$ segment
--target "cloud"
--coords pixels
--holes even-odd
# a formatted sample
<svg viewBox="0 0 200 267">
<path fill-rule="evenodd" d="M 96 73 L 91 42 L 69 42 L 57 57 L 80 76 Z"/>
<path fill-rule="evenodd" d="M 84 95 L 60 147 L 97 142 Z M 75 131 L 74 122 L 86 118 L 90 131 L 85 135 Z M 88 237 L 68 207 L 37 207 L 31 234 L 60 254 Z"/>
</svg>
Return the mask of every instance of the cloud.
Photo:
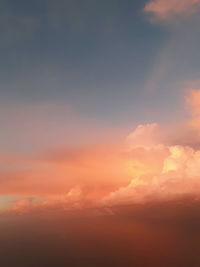
<svg viewBox="0 0 200 267">
<path fill-rule="evenodd" d="M 153 123 L 149 124 L 143 125 L 138 125 L 134 131 L 130 134 L 128 136 L 126 141 L 129 149 L 136 147 L 151 147 L 156 145 L 160 143 L 162 143 L 162 135 L 160 127 L 157 123 Z"/>
<path fill-rule="evenodd" d="M 168 148 L 170 154 L 162 161 L 162 169 L 153 177 L 149 177 L 148 181 L 145 176 L 148 175 L 148 172 L 144 173 L 143 176 L 138 177 L 133 179 L 126 187 L 122 187 L 116 191 L 105 197 L 104 202 L 107 204 L 126 204 L 133 203 L 150 201 L 154 201 L 157 199 L 162 199 L 167 200 L 175 198 L 186 195 L 193 195 L 198 198 L 200 190 L 200 181 L 199 177 L 200 167 L 200 150 L 196 151 L 189 147 L 176 146 L 172 146 Z"/>
<path fill-rule="evenodd" d="M 196 89 L 190 89 L 190 90 L 187 96 L 186 97 L 186 101 L 189 106 L 191 110 L 191 112 L 194 117 L 199 116 L 200 116 L 200 91 Z"/>
<path fill-rule="evenodd" d="M 0 163 L 1 167 L 0 176 L 0 194 L 3 195 L 10 194 L 26 196 L 27 195 L 37 195 L 46 197 L 51 196 L 51 198 L 55 196 L 66 196 L 70 190 L 79 186 L 83 192 L 85 200 L 89 202 L 100 198 L 109 192 L 124 184 L 124 185 L 130 180 L 130 176 L 127 171 L 126 166 L 126 158 L 119 148 L 99 145 L 101 146 L 91 146 L 79 148 L 54 149 L 41 153 L 17 158 L 17 156 L 10 157 L 0 156 Z"/>
<path fill-rule="evenodd" d="M 199 9 L 200 5 L 200 1 L 198 0 L 151 0 L 145 5 L 144 10 L 146 12 L 153 15 L 156 19 L 165 21 L 173 19 L 179 17 L 187 16 L 196 13 Z"/>
<path fill-rule="evenodd" d="M 200 91 L 190 89 L 186 97 L 186 102 L 190 110 L 191 117 L 180 127 L 176 125 L 171 126 L 171 129 L 162 131 L 160 126 L 156 124 L 139 125 L 134 132 L 129 135 L 128 142 L 132 156 L 138 150 L 137 146 L 140 146 L 140 156 L 139 154 L 131 159 L 133 166 L 133 178 L 127 186 L 124 186 L 106 196 L 103 201 L 106 205 L 110 203 L 110 205 L 123 204 L 138 202 L 145 202 L 151 200 L 176 198 L 185 195 L 192 195 L 198 198 L 200 191 L 200 179 L 199 175 L 200 171 L 200 129 L 199 125 L 200 121 Z M 138 165 L 133 165 L 136 159 Z M 151 161 L 147 160 L 148 157 Z"/>
<path fill-rule="evenodd" d="M 110 206 L 119 204 L 142 203 L 148 201 L 154 201 L 158 199 L 172 199 L 187 195 L 191 195 L 196 199 L 200 192 L 200 130 L 199 126 L 200 118 L 200 91 L 190 89 L 186 97 L 186 102 L 190 111 L 190 115 L 185 122 L 167 126 L 155 123 L 139 125 L 127 136 L 124 146 L 118 145 L 93 145 L 74 147 L 65 147 L 51 148 L 42 152 L 29 155 L 0 155 L 0 162 L 1 167 L 0 176 L 0 195 L 19 195 L 18 199 L 12 203 L 8 209 L 13 212 L 26 212 L 31 210 L 58 209 L 80 209 L 88 207 Z"/>
</svg>

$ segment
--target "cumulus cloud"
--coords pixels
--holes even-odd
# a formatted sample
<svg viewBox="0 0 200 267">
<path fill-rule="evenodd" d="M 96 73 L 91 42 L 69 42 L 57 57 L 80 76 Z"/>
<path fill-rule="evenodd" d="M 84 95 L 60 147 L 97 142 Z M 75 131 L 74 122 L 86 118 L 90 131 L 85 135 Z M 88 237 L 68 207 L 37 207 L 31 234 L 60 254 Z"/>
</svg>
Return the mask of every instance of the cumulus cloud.
<svg viewBox="0 0 200 267">
<path fill-rule="evenodd" d="M 159 199 L 169 199 L 191 194 L 198 198 L 200 190 L 200 181 L 199 177 L 200 167 L 200 151 L 194 151 L 191 147 L 173 146 L 168 148 L 169 152 L 169 156 L 163 159 L 162 168 L 155 176 L 148 180 L 144 179 L 145 175 L 135 178 L 125 187 L 122 187 L 116 191 L 105 197 L 104 202 L 107 204 L 120 204 L 140 202 Z"/>
<path fill-rule="evenodd" d="M 117 190 L 104 198 L 103 202 L 107 204 L 116 204 L 140 202 L 158 199 L 170 199 L 185 195 L 191 195 L 198 197 L 200 190 L 200 151 L 199 147 L 200 141 L 200 130 L 199 126 L 200 118 L 200 91 L 196 90 L 190 90 L 186 97 L 186 102 L 190 110 L 191 117 L 178 129 L 177 125 L 171 127 L 171 135 L 169 132 L 161 131 L 161 127 L 156 124 L 141 125 L 136 128 L 134 132 L 129 135 L 128 140 L 128 144 L 133 155 L 138 150 L 137 145 L 140 146 L 140 156 L 136 155 L 137 165 L 137 169 L 134 163 L 134 156 L 131 160 L 133 165 L 133 178 L 128 185 Z M 149 158 L 152 161 L 147 161 L 147 153 Z"/>
<path fill-rule="evenodd" d="M 148 2 L 147 3 L 144 8 L 144 11 L 153 15 L 156 19 L 163 20 L 168 20 L 179 17 L 186 16 L 190 15 L 197 12 L 198 9 L 199 11 L 200 5 L 200 1 L 198 0 L 152 0 Z"/>
<path fill-rule="evenodd" d="M 200 191 L 200 129 L 199 125 L 200 117 L 200 91 L 190 89 L 186 97 L 186 102 L 191 114 L 186 121 L 178 125 L 165 126 L 155 123 L 137 126 L 126 138 L 124 146 L 108 146 L 110 145 L 89 146 L 80 148 L 60 148 L 47 151 L 31 157 L 20 158 L 2 155 L 0 158 L 1 169 L 0 176 L 0 195 L 20 195 L 20 197 L 10 205 L 9 210 L 13 212 L 26 212 L 31 210 L 68 209 L 80 209 L 88 207 L 96 207 L 143 202 L 160 199 L 172 199 L 188 195 L 198 198 Z M 31 195 L 35 197 L 26 197 Z"/>
</svg>

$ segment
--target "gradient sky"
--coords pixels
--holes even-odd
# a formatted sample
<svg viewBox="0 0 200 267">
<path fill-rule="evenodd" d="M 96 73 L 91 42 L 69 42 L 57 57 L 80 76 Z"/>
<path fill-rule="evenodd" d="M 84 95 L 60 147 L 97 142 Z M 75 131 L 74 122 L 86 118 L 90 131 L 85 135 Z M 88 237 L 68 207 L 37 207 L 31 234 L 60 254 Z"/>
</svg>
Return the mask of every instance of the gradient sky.
<svg viewBox="0 0 200 267">
<path fill-rule="evenodd" d="M 33 0 L 26 1 L 0 0 L 0 32 L 1 36 L 0 51 L 0 152 L 0 174 L 1 192 L 0 203 L 4 206 L 10 201 L 14 201 L 22 194 L 41 197 L 45 194 L 59 194 L 65 187 L 69 198 L 73 195 L 79 196 L 80 190 L 79 186 L 85 184 L 92 188 L 86 189 L 86 194 L 92 189 L 95 196 L 104 195 L 111 189 L 129 184 L 131 173 L 124 177 L 124 161 L 128 162 L 131 156 L 122 156 L 116 146 L 120 146 L 129 135 L 132 147 L 140 145 L 144 151 L 143 157 L 139 152 L 135 152 L 145 166 L 138 170 L 138 164 L 131 172 L 142 174 L 147 165 L 153 168 L 148 175 L 157 175 L 171 169 L 171 160 L 178 155 L 184 154 L 188 160 L 198 158 L 194 151 L 190 154 L 186 148 L 177 149 L 169 148 L 168 145 L 190 145 L 191 149 L 199 147 L 199 115 L 194 112 L 195 107 L 200 105 L 200 97 L 198 89 L 200 88 L 200 53 L 198 53 L 200 41 L 199 19 L 200 1 L 185 0 L 181 2 L 177 0 L 106 0 Z M 167 146 L 160 153 L 155 146 L 151 156 L 145 151 L 145 147 L 160 144 Z M 164 125 L 175 125 L 163 135 L 154 122 Z M 170 166 L 162 168 L 159 159 L 170 161 Z M 190 113 L 185 103 L 185 98 L 189 99 Z M 177 168 L 183 168 L 182 157 Z M 138 123 L 148 125 L 137 128 Z M 94 190 L 94 186 L 99 188 Z"/>
<path fill-rule="evenodd" d="M 200 55 L 200 0 L 0 0 L 0 185 L 0 252 L 1 266 L 34 266 L 40 267 L 61 266 L 115 266 L 155 266 L 200 266 L 199 248 L 200 244 Z"/>
<path fill-rule="evenodd" d="M 149 19 L 149 14 L 144 9 L 147 1 L 135 0 L 83 1 L 79 0 L 67 1 L 62 0 L 18 1 L 11 0 L 5 1 L 1 0 L 1 14 L 0 27 L 1 37 L 0 52 L 1 56 L 0 69 L 0 87 L 1 119 L 4 126 L 1 132 L 1 143 L 5 143 L 5 138 L 8 138 L 7 142 L 13 142 L 13 132 L 20 132 L 15 124 L 22 128 L 27 127 L 24 119 L 20 121 L 21 113 L 27 113 L 27 106 L 31 109 L 33 114 L 37 113 L 41 117 L 45 116 L 46 125 L 48 120 L 55 121 L 58 128 L 68 123 L 69 117 L 76 121 L 92 125 L 93 128 L 120 128 L 125 127 L 130 129 L 139 122 L 170 121 L 175 113 L 181 118 L 182 113 L 179 109 L 183 99 L 184 82 L 198 79 L 200 56 L 195 50 L 199 45 L 198 28 L 190 32 L 196 22 L 192 20 L 169 24 Z M 63 106 L 64 111 L 55 110 L 56 106 Z M 74 135 L 75 129 L 71 133 L 67 133 L 70 137 Z M 84 139 L 79 135 L 75 141 Z M 38 115 L 32 115 L 36 121 Z M 39 113 L 38 106 L 42 109 Z"/>
</svg>

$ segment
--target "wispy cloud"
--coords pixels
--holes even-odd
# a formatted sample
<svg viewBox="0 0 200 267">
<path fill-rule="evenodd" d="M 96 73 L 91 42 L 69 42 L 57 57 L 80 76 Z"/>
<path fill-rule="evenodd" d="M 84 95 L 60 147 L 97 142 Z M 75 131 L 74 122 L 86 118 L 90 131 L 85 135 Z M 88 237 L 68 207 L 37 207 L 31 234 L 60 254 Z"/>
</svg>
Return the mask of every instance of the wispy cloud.
<svg viewBox="0 0 200 267">
<path fill-rule="evenodd" d="M 170 20 L 176 18 L 193 14 L 199 11 L 200 5 L 200 1 L 198 0 L 152 0 L 148 2 L 147 3 L 144 8 L 144 11 L 153 15 L 155 19 L 162 20 Z"/>
</svg>

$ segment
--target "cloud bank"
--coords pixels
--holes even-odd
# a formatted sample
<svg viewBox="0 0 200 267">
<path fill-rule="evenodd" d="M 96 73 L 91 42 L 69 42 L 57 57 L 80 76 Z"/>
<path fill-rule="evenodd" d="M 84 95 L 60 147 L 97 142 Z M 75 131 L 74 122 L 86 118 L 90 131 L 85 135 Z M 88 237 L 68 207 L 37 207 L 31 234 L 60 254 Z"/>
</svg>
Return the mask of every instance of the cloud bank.
<svg viewBox="0 0 200 267">
<path fill-rule="evenodd" d="M 61 148 L 49 150 L 36 155 L 23 157 L 1 155 L 0 160 L 1 167 L 0 178 L 0 192 L 1 196 L 8 195 L 14 195 L 19 196 L 16 201 L 11 200 L 6 210 L 10 212 L 24 212 L 32 210 L 57 209 L 79 209 L 89 207 L 95 207 L 110 206 L 122 204 L 140 203 L 162 199 L 166 200 L 189 195 L 198 198 L 200 191 L 200 129 L 199 125 L 200 117 L 200 91 L 196 90 L 190 89 L 185 99 L 190 112 L 190 115 L 186 121 L 175 125 L 167 126 L 154 123 L 137 126 L 127 137 L 123 146 L 111 145 L 106 145 L 88 146 L 76 148 Z"/>
</svg>

